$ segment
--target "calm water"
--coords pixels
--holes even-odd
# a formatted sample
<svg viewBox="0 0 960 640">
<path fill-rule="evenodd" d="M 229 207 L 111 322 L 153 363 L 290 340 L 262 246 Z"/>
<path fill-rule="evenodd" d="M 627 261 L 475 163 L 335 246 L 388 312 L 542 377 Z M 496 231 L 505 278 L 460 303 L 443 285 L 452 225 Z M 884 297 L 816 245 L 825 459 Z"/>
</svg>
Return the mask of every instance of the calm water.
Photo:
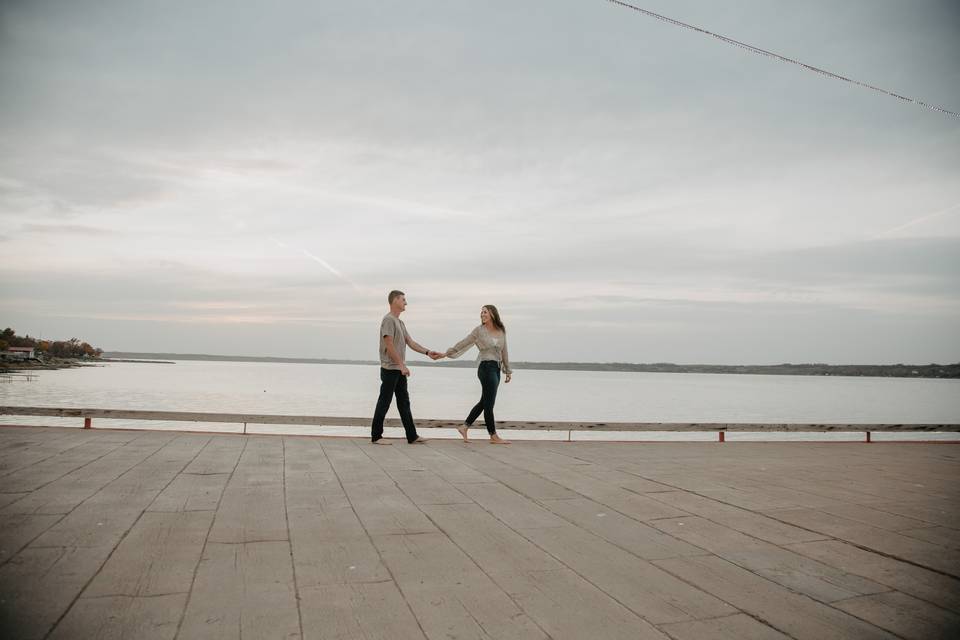
<svg viewBox="0 0 960 640">
<path fill-rule="evenodd" d="M 960 380 L 699 374 L 679 374 L 518 370 L 512 383 L 500 385 L 496 414 L 502 419 L 665 422 L 725 422 L 960 423 Z M 35 372 L 28 381 L 22 375 L 0 385 L 0 404 L 7 405 L 280 414 L 371 416 L 379 385 L 378 366 L 181 361 L 174 364 L 110 363 L 95 367 Z M 415 418 L 461 419 L 480 395 L 474 369 L 415 367 L 409 384 Z M 2 423 L 77 426 L 78 420 L 2 417 Z M 97 421 L 100 426 L 184 427 L 187 423 Z M 815 434 L 814 439 L 860 439 L 863 435 Z M 323 428 L 324 433 L 361 435 L 365 430 Z M 237 425 L 196 425 L 217 430 L 237 430 Z M 441 435 L 441 430 L 428 430 L 430 437 Z M 657 435 L 643 434 L 642 439 L 658 439 Z M 697 436 L 666 436 L 693 440 Z M 702 439 L 715 439 L 713 434 L 702 434 Z M 731 434 L 729 439 L 751 437 Z M 581 434 L 582 439 L 601 435 Z"/>
</svg>

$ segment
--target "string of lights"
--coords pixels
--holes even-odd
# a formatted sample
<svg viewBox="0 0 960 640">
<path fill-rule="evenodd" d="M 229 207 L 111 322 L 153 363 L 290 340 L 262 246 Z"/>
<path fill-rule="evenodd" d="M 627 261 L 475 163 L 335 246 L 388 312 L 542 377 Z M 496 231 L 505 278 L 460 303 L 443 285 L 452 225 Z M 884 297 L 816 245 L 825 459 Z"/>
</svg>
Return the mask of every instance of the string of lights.
<svg viewBox="0 0 960 640">
<path fill-rule="evenodd" d="M 629 9 L 672 25 L 688 29 L 714 38 L 726 43 L 746 50 L 753 53 L 798 66 L 806 70 L 814 72 L 827 77 L 856 85 L 868 89 L 950 116 L 960 118 L 960 113 L 955 112 L 914 98 L 890 91 L 877 86 L 844 76 L 832 72 L 722 35 L 639 7 L 621 0 L 605 0 L 612 4 Z"/>
</svg>

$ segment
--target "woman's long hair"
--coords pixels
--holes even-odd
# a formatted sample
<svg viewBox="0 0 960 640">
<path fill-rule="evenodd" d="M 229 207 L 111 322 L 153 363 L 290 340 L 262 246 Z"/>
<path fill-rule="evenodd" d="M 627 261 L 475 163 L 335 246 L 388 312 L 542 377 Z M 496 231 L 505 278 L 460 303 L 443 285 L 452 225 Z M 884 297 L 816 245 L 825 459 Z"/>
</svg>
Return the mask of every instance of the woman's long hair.
<svg viewBox="0 0 960 640">
<path fill-rule="evenodd" d="M 484 305 L 484 307 L 490 314 L 492 323 L 496 327 L 501 331 L 505 333 L 506 329 L 500 317 L 500 315 L 496 307 L 492 304 Z"/>
</svg>

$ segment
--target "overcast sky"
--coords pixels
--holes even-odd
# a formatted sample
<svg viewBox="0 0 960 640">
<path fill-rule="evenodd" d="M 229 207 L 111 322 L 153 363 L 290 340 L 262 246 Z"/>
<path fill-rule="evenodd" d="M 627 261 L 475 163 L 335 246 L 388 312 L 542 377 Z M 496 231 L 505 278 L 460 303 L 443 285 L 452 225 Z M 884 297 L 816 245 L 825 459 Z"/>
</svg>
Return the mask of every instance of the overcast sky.
<svg viewBox="0 0 960 640">
<path fill-rule="evenodd" d="M 35 336 L 83 339 L 108 350 L 373 359 L 387 291 L 402 288 L 410 301 L 404 318 L 415 340 L 443 350 L 476 325 L 481 304 L 497 304 L 507 325 L 514 360 L 716 363 L 916 363 L 960 361 L 960 120 L 755 54 L 599 0 L 250 2 L 13 0 L 0 3 L 0 322 Z M 954 0 L 747 1 L 637 0 L 640 6 L 889 90 L 960 112 L 960 4 Z"/>
</svg>

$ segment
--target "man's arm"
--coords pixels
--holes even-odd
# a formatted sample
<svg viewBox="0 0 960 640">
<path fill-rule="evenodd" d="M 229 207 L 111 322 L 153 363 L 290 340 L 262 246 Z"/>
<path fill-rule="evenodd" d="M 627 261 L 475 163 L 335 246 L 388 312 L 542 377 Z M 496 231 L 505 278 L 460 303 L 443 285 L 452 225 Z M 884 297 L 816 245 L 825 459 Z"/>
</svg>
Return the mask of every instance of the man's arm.
<svg viewBox="0 0 960 640">
<path fill-rule="evenodd" d="M 433 359 L 439 359 L 435 356 L 443 355 L 436 352 L 432 351 L 421 345 L 415 341 L 407 333 L 406 338 L 406 343 L 410 348 L 419 353 L 421 353 Z"/>
<path fill-rule="evenodd" d="M 401 368 L 401 371 L 404 376 L 409 376 L 410 374 L 409 370 L 401 358 L 393 342 L 393 337 L 389 335 L 383 336 L 385 349 L 388 355 L 393 362 Z"/>
</svg>

